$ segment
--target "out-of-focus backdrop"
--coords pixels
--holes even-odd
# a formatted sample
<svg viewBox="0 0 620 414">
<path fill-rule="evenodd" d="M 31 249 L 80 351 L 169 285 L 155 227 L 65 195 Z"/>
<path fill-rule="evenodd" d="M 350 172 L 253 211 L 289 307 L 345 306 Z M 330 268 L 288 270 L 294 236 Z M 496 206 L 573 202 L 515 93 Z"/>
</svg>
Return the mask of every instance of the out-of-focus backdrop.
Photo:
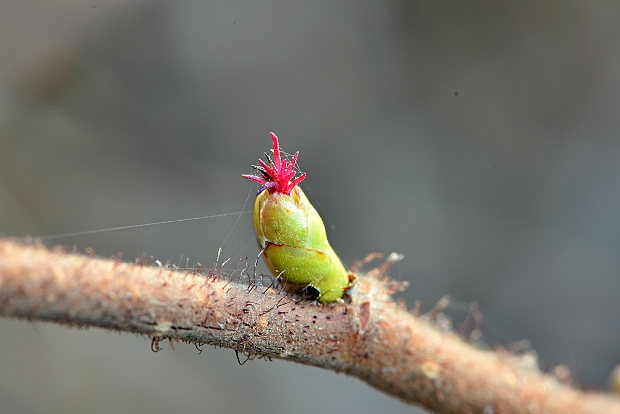
<svg viewBox="0 0 620 414">
<path fill-rule="evenodd" d="M 446 293 L 464 305 L 476 300 L 485 317 L 485 337 L 490 344 L 529 339 L 545 370 L 566 362 L 582 385 L 600 387 L 620 358 L 620 5 L 615 1 L 479 2 L 442 1 L 342 2 L 263 2 L 71 1 L 0 2 L 0 234 L 39 236 L 252 209 L 256 186 L 241 177 L 270 145 L 269 130 L 279 135 L 284 151 L 300 151 L 299 164 L 308 175 L 303 187 L 325 220 L 331 244 L 347 265 L 371 252 L 404 252 L 405 258 L 390 274 L 411 284 L 403 296 L 410 305 L 418 298 L 427 310 Z M 0 319 L 0 410 L 5 413 L 214 412 L 231 413 L 412 412 L 412 408 L 342 375 L 280 361 L 253 361 L 239 367 L 232 350 L 205 348 L 202 354 L 184 343 L 154 354 L 144 338 L 95 330 L 81 331 L 44 324 Z M 226 258 L 257 257 L 249 214 L 243 215 L 74 237 L 48 243 L 94 249 L 102 257 L 122 252 L 127 260 L 143 253 L 164 261 L 211 264 L 220 245 Z"/>
</svg>

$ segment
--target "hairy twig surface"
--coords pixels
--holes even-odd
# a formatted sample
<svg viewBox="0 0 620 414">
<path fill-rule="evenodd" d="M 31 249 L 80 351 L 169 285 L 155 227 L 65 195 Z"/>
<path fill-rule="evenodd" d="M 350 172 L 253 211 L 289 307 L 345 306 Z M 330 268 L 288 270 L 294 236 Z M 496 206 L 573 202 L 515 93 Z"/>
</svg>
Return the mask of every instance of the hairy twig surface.
<svg viewBox="0 0 620 414">
<path fill-rule="evenodd" d="M 505 352 L 482 351 L 466 343 L 453 331 L 443 332 L 426 317 L 417 315 L 392 302 L 390 294 L 400 286 L 384 277 L 386 265 L 359 277 L 349 302 L 320 305 L 296 299 L 273 287 L 259 286 L 251 274 L 246 276 L 248 283 L 232 283 L 220 277 L 216 266 L 207 275 L 168 269 L 66 253 L 61 249 L 50 250 L 38 244 L 24 244 L 11 239 L 0 239 L 0 316 L 52 322 L 74 326 L 91 326 L 143 334 L 152 338 L 154 350 L 160 340 L 169 339 L 231 348 L 249 357 L 281 358 L 352 375 L 387 393 L 406 401 L 443 413 L 620 413 L 620 400 L 600 393 L 579 391 L 562 384 L 554 377 L 541 373 L 531 360 Z"/>
</svg>

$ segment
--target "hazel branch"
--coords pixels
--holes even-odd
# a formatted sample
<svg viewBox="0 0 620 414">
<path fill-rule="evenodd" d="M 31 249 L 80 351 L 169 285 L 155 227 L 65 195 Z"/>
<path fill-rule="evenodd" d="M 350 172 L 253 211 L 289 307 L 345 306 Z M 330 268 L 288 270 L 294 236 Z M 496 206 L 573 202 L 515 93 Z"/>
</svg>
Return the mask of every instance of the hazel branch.
<svg viewBox="0 0 620 414">
<path fill-rule="evenodd" d="M 390 294 L 398 286 L 384 278 L 382 267 L 361 276 L 351 294 L 351 303 L 317 304 L 295 299 L 272 287 L 260 287 L 253 283 L 232 283 L 219 277 L 217 269 L 203 275 L 66 253 L 60 249 L 49 250 L 38 244 L 23 244 L 11 239 L 0 239 L 0 316 L 51 322 L 74 326 L 91 326 L 143 334 L 152 338 L 154 348 L 160 340 L 167 339 L 228 347 L 251 357 L 280 358 L 345 373 L 359 378 L 371 385 L 406 402 L 418 404 L 441 413 L 620 413 L 620 400 L 600 393 L 579 391 L 561 384 L 554 378 L 525 363 L 522 358 L 508 353 L 482 351 L 464 342 L 453 332 L 443 333 L 426 318 L 414 315 L 391 301 Z"/>
</svg>

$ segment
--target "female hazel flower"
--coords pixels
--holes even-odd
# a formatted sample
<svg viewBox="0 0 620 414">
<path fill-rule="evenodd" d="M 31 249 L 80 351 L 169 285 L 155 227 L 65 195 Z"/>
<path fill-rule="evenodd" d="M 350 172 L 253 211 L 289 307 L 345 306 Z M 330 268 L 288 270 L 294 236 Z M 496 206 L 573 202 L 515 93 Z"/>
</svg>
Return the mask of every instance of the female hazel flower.
<svg viewBox="0 0 620 414">
<path fill-rule="evenodd" d="M 258 243 L 261 249 L 267 266 L 274 275 L 282 277 L 285 281 L 285 288 L 292 293 L 303 289 L 307 298 L 317 299 L 321 302 L 332 302 L 342 297 L 346 289 L 350 287 L 350 276 L 342 263 L 329 244 L 323 222 L 319 215 L 298 185 L 307 176 L 303 172 L 296 179 L 294 170 L 298 152 L 294 154 L 290 161 L 282 160 L 277 136 L 270 132 L 273 143 L 273 160 L 265 153 L 267 161 L 259 160 L 260 166 L 253 166 L 261 175 L 243 175 L 243 177 L 257 182 L 261 185 L 255 202 L 253 220 Z"/>
</svg>

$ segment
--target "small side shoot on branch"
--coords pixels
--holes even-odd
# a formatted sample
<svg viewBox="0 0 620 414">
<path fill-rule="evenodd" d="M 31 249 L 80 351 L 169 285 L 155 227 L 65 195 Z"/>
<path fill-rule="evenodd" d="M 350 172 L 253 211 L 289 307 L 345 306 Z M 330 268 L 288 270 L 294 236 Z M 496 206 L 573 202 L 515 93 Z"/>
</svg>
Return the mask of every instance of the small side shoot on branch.
<svg viewBox="0 0 620 414">
<path fill-rule="evenodd" d="M 257 182 L 261 185 L 254 206 L 253 220 L 258 243 L 267 266 L 274 276 L 280 276 L 285 282 L 285 288 L 292 293 L 302 290 L 308 299 L 317 299 L 321 302 L 332 302 L 341 299 L 353 280 L 328 242 L 323 221 L 298 185 L 302 181 L 306 178 L 306 174 L 302 173 L 296 177 L 295 165 L 298 157 L 298 151 L 293 155 L 290 161 L 282 160 L 277 136 L 271 131 L 273 146 L 273 159 L 266 153 L 267 162 L 259 160 L 260 166 L 253 166 L 261 175 L 243 175 L 243 177 Z"/>
</svg>

